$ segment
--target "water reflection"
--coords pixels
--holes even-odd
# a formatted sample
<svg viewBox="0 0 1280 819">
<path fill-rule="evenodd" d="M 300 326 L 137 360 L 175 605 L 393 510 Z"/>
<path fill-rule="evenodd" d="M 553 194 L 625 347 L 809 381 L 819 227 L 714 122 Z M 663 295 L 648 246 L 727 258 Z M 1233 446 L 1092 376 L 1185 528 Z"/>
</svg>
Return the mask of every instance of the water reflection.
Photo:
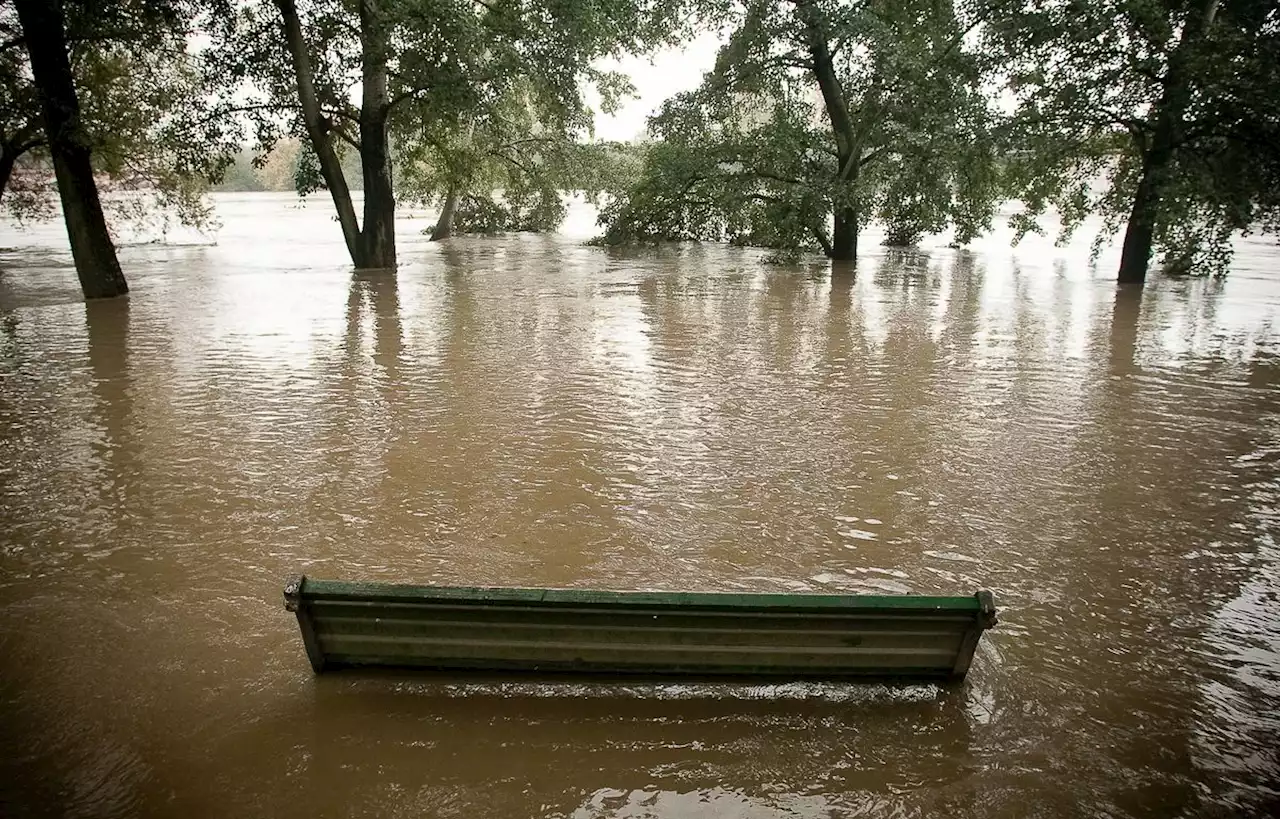
<svg viewBox="0 0 1280 819">
<path fill-rule="evenodd" d="M 39 283 L 68 273 L 54 253 L 7 254 L 0 298 L 0 747 L 0 800 L 23 813 L 118 815 L 314 815 L 356 803 L 379 815 L 647 816 L 1032 815 L 1266 814 L 1280 769 L 1273 745 L 1280 694 L 1276 508 L 1280 412 L 1280 288 L 1256 258 L 1225 283 L 1157 281 L 1136 293 L 1099 278 L 1080 257 L 1021 252 L 871 251 L 853 271 L 763 264 L 757 252 L 701 245 L 607 252 L 553 237 L 462 238 L 442 244 L 409 241 L 398 273 L 357 274 L 316 257 L 289 264 L 288 239 L 264 235 L 270 209 L 225 216 L 234 234 L 280 245 L 249 260 L 234 243 L 151 255 L 125 250 L 139 283 L 128 300 L 86 306 Z M 317 575 L 458 583 L 640 588 L 950 592 L 985 585 L 997 591 L 1003 614 L 963 690 L 863 697 L 809 689 L 758 691 L 595 688 L 362 676 L 313 680 L 278 600 L 280 578 L 302 567 Z M 320 231 L 322 211 L 289 211 L 280 230 Z"/>
<path fill-rule="evenodd" d="M 85 303 L 85 318 L 91 399 L 88 415 L 88 428 L 99 433 L 86 452 L 85 462 L 76 470 L 84 478 L 85 508 L 93 511 L 94 520 L 87 521 L 86 542 L 101 538 L 111 541 L 128 538 L 127 528 L 140 499 L 134 494 L 138 486 L 138 442 L 134 439 L 137 423 L 133 400 L 134 392 L 129 362 L 130 304 L 128 298 L 110 301 Z M 104 543 L 93 551 L 100 557 L 113 546 Z"/>
</svg>

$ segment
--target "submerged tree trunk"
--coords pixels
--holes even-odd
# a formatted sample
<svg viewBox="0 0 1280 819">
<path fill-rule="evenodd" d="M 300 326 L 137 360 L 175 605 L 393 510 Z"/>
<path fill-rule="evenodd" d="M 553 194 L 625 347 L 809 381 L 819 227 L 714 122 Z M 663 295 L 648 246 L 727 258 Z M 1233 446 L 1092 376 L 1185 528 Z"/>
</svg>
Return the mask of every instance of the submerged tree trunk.
<svg viewBox="0 0 1280 819">
<path fill-rule="evenodd" d="M 292 59 L 303 117 L 309 140 L 318 159 L 322 176 L 334 202 L 346 245 L 353 263 L 357 268 L 368 267 L 365 257 L 365 245 L 347 183 L 343 174 L 340 161 L 333 147 L 330 134 L 331 126 L 324 117 L 315 88 L 311 61 L 303 34 L 295 0 L 274 0 L 282 18 L 287 46 Z"/>
<path fill-rule="evenodd" d="M 128 289 L 104 217 L 92 168 L 90 149 L 81 129 L 80 110 L 67 50 L 61 0 L 15 0 L 31 64 L 32 75 L 40 100 L 46 134 L 77 274 L 86 298 L 109 298 L 127 293 Z"/>
<path fill-rule="evenodd" d="M 1154 110 L 1155 119 L 1150 141 L 1144 148 L 1142 175 L 1135 193 L 1122 247 L 1118 281 L 1124 283 L 1140 283 L 1144 281 L 1149 267 L 1159 209 L 1169 171 L 1174 160 L 1184 116 L 1191 99 L 1190 77 L 1187 68 L 1190 50 L 1207 32 L 1214 22 L 1220 0 L 1203 0 L 1199 15 L 1189 20 L 1171 57 L 1163 83 L 1164 88 Z"/>
<path fill-rule="evenodd" d="M 448 192 L 436 224 L 430 237 L 431 241 L 437 241 L 449 238 L 452 234 L 453 224 L 459 201 L 460 195 L 457 187 L 451 186 Z"/>
<path fill-rule="evenodd" d="M 861 150 L 858 146 L 857 134 L 838 78 L 819 10 L 811 0 L 803 0 L 798 4 L 803 15 L 810 59 L 836 143 L 838 181 L 846 186 L 857 185 Z M 834 224 L 829 257 L 838 261 L 856 261 L 859 216 L 857 207 L 846 202 L 837 202 L 834 208 Z"/>
<path fill-rule="evenodd" d="M 394 227 L 395 203 L 391 175 L 387 126 L 389 108 L 388 87 L 388 57 L 389 37 L 388 26 L 381 0 L 360 0 L 360 27 L 363 58 L 362 78 L 363 82 L 360 122 L 360 151 L 364 183 L 363 264 L 357 263 L 357 267 L 391 268 L 396 266 L 395 232 Z"/>
<path fill-rule="evenodd" d="M 857 210 L 851 207 L 836 207 L 834 215 L 834 221 L 831 248 L 829 255 L 832 260 L 839 261 L 854 261 L 857 257 L 857 246 L 859 227 L 859 222 Z"/>
<path fill-rule="evenodd" d="M 1141 283 L 1145 280 L 1152 252 L 1160 193 L 1161 182 L 1168 167 L 1170 157 L 1166 156 L 1160 161 L 1155 161 L 1149 156 L 1145 162 L 1142 177 L 1135 194 L 1123 241 L 1118 277 L 1120 283 Z"/>
<path fill-rule="evenodd" d="M 1160 203 L 1167 174 L 1173 161 L 1178 128 L 1188 95 L 1184 81 L 1171 70 L 1166 80 L 1169 84 L 1157 104 L 1155 125 L 1150 142 L 1144 149 L 1142 173 L 1133 200 L 1122 247 L 1118 281 L 1124 283 L 1140 283 L 1144 281 L 1149 267 Z"/>
</svg>

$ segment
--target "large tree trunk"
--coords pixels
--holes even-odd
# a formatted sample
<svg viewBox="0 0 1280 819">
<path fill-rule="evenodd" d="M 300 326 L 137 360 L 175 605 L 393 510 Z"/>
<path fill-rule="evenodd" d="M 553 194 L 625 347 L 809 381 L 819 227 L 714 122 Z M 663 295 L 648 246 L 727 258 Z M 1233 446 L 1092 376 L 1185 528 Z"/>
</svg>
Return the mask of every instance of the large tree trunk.
<svg viewBox="0 0 1280 819">
<path fill-rule="evenodd" d="M 803 16 L 810 59 L 836 143 L 838 181 L 850 187 L 857 184 L 861 151 L 851 115 L 835 69 L 820 11 L 811 0 L 801 0 L 799 6 Z M 859 218 L 857 207 L 846 202 L 835 205 L 830 258 L 840 261 L 856 261 Z"/>
<path fill-rule="evenodd" d="M 60 0 L 15 0 L 31 64 L 32 74 L 40 101 L 46 134 L 77 274 L 86 298 L 109 298 L 127 293 L 128 289 L 106 224 L 93 174 L 90 150 L 81 128 L 80 110 L 66 45 L 63 14 Z"/>
<path fill-rule="evenodd" d="M 346 245 L 356 268 L 369 267 L 365 259 L 365 247 L 347 183 L 343 174 L 340 161 L 334 150 L 329 132 L 331 127 L 324 117 L 316 91 L 309 53 L 303 34 L 295 0 L 274 0 L 282 18 L 286 41 L 293 63 L 303 117 L 309 140 L 318 159 L 321 172 L 333 200 Z"/>
<path fill-rule="evenodd" d="M 360 122 L 360 147 L 364 184 L 364 221 L 363 225 L 364 259 L 357 267 L 380 268 L 393 268 L 396 264 L 394 220 L 395 204 L 391 175 L 387 127 L 389 107 L 388 90 L 388 64 L 389 29 L 381 0 L 360 0 L 359 8 L 363 63 L 362 75 L 363 83 Z"/>
<path fill-rule="evenodd" d="M 1162 161 L 1153 161 L 1150 155 L 1144 163 L 1143 174 L 1135 194 L 1123 241 L 1118 277 L 1120 283 L 1144 283 L 1149 266 L 1153 245 L 1161 184 L 1171 157 L 1165 156 Z"/>
<path fill-rule="evenodd" d="M 857 257 L 857 247 L 859 227 L 859 222 L 857 210 L 851 207 L 836 207 L 834 214 L 834 221 L 830 255 L 831 259 L 837 261 L 854 261 Z"/>
<path fill-rule="evenodd" d="M 1185 113 L 1191 98 L 1190 77 L 1188 71 L 1189 52 L 1213 24 L 1220 0 L 1202 0 L 1200 13 L 1188 21 L 1170 58 L 1168 70 L 1163 80 L 1163 90 L 1154 110 L 1155 121 L 1150 141 L 1144 148 L 1142 175 L 1134 197 L 1122 247 L 1118 281 L 1124 283 L 1140 283 L 1144 281 L 1149 267 L 1158 213 L 1169 170 L 1175 156 Z"/>
<path fill-rule="evenodd" d="M 454 220 L 459 202 L 460 195 L 457 187 L 450 187 L 436 224 L 430 237 L 431 241 L 437 241 L 449 238 L 452 234 Z"/>
</svg>

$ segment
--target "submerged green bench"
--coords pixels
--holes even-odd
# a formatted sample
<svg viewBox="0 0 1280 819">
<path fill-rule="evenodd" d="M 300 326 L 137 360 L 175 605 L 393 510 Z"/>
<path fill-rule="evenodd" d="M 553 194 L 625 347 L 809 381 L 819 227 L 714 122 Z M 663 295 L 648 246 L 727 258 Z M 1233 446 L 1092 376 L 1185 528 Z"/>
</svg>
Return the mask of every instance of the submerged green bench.
<svg viewBox="0 0 1280 819">
<path fill-rule="evenodd" d="M 349 666 L 388 666 L 459 670 L 820 678 L 864 676 L 959 679 L 966 674 L 983 631 L 996 625 L 996 612 L 990 591 L 966 597 L 627 592 L 547 589 L 438 587 L 316 580 L 299 576 L 289 579 L 284 591 L 286 608 L 296 613 L 308 657 L 315 672 Z"/>
</svg>

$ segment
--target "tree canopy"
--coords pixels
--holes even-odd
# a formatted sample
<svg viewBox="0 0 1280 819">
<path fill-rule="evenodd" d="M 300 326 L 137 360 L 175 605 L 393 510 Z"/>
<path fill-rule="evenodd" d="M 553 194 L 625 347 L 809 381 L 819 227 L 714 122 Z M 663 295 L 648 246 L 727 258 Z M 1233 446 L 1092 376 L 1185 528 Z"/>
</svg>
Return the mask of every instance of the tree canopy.
<svg viewBox="0 0 1280 819">
<path fill-rule="evenodd" d="M 999 116 L 985 87 L 991 67 L 965 36 L 982 20 L 984 8 L 926 0 L 843 2 L 820 0 L 751 0 L 736 5 L 734 31 L 700 88 L 670 100 L 650 122 L 654 144 L 640 182 L 601 214 L 609 242 L 648 238 L 718 240 L 777 248 L 789 252 L 816 248 L 837 259 L 853 259 L 859 227 L 871 216 L 889 222 L 893 240 L 905 243 L 953 224 L 961 241 L 985 229 L 1001 196 Z"/>
<path fill-rule="evenodd" d="M 263 145 L 290 133 L 306 137 L 316 160 L 315 182 L 330 190 L 356 266 L 394 265 L 394 239 L 389 227 L 394 209 L 390 169 L 394 154 L 409 171 L 410 193 L 421 198 L 445 200 L 451 188 L 463 197 L 471 186 L 499 182 L 513 194 L 549 205 L 547 182 L 570 152 L 551 149 L 570 145 L 591 128 L 592 112 L 585 102 L 585 88 L 595 85 L 608 99 L 622 89 L 621 78 L 597 69 L 595 60 L 671 40 L 682 30 L 680 0 L 619 0 L 607 3 L 521 2 L 517 0 L 278 0 L 244 4 L 220 29 L 220 72 L 229 90 L 225 109 L 249 115 Z M 341 155 L 350 149 L 360 153 L 365 193 L 363 224 L 357 219 L 341 167 Z M 368 244 L 378 232 L 385 234 L 377 251 Z M 351 90 L 360 87 L 359 102 Z"/>
<path fill-rule="evenodd" d="M 118 216 L 170 213 L 197 225 L 209 216 L 203 192 L 232 162 L 249 132 L 276 185 L 288 164 L 299 192 L 327 189 L 356 267 L 394 267 L 396 198 L 442 206 L 436 232 L 552 229 L 562 220 L 565 190 L 613 193 L 601 214 L 605 241 L 710 240 L 771 247 L 788 256 L 817 250 L 838 261 L 857 258 L 859 232 L 870 219 L 885 223 L 888 243 L 905 245 L 949 229 L 961 245 L 989 228 L 997 205 L 1011 198 L 1024 204 L 1012 221 L 1019 231 L 1037 230 L 1042 216 L 1056 210 L 1065 239 L 1092 214 L 1103 219 L 1098 245 L 1124 231 L 1120 280 L 1141 281 L 1153 255 L 1175 273 L 1224 272 L 1233 235 L 1253 229 L 1280 230 L 1280 10 L 1272 0 L 618 0 L 584 3 L 537 0 L 60 0 L 62 39 L 76 96 L 72 147 L 91 151 L 94 175 L 124 196 L 108 197 Z M 9 212 L 24 218 L 51 214 L 50 143 L 18 9 L 35 0 L 0 0 L 0 195 Z M 651 119 L 647 143 L 627 148 L 592 143 L 593 97 L 605 111 L 630 89 L 627 77 L 601 69 L 601 60 L 675 42 L 710 20 L 729 34 L 700 87 L 669 99 Z M 253 182 L 254 174 L 235 164 L 236 178 Z M 350 192 L 364 189 L 362 216 Z"/>
<path fill-rule="evenodd" d="M 1015 190 L 1027 205 L 1020 227 L 1032 230 L 1036 217 L 1052 204 L 1060 212 L 1065 236 L 1094 213 L 1105 223 L 1095 248 L 1123 229 L 1126 233 L 1120 279 L 1141 281 L 1153 250 L 1170 272 L 1222 274 L 1230 259 L 1230 238 L 1240 230 L 1280 228 L 1277 176 L 1280 155 L 1280 8 L 1267 0 L 1109 0 L 1072 3 L 1018 3 L 992 21 L 986 43 L 1005 68 L 1007 85 L 1018 106 L 1020 180 Z"/>
<path fill-rule="evenodd" d="M 213 7 L 199 2 L 128 0 L 106 3 L 66 0 L 64 7 L 67 45 L 80 107 L 81 128 L 93 155 L 94 169 L 110 189 L 129 193 L 106 200 L 112 217 L 139 220 L 173 215 L 186 224 L 206 225 L 211 213 L 203 196 L 211 179 L 217 178 L 237 143 L 237 131 L 212 114 L 209 88 L 199 67 L 200 56 L 189 49 L 189 41 Z M 0 196 L 8 213 L 19 219 L 52 217 L 55 191 L 49 175 L 48 147 L 28 54 L 12 0 L 0 1 Z"/>
</svg>

